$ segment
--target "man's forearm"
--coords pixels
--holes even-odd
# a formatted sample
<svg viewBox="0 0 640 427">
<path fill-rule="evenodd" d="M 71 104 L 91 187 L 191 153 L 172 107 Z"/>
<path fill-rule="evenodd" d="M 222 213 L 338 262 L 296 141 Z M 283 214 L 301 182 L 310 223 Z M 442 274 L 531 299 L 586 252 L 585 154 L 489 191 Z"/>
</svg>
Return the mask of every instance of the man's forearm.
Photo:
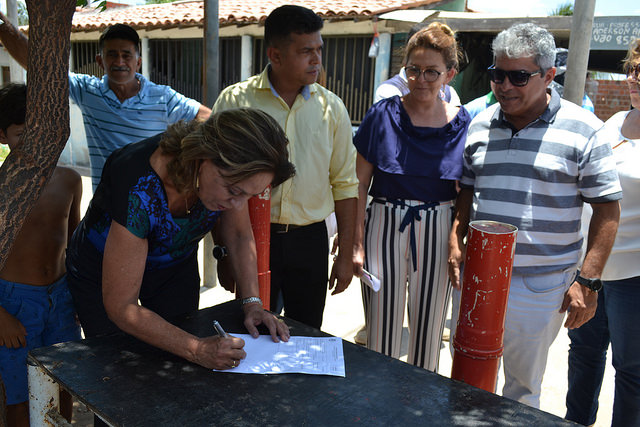
<svg viewBox="0 0 640 427">
<path fill-rule="evenodd" d="M 0 25 L 0 40 L 9 53 L 22 67 L 27 68 L 28 56 L 28 39 L 14 26 L 10 22 L 6 16 L 0 12 L 0 20 L 4 21 L 4 25 Z"/>
<path fill-rule="evenodd" d="M 471 203 L 473 196 L 473 191 L 469 189 L 462 189 L 458 195 L 456 202 L 456 212 L 449 237 L 448 252 L 448 258 L 447 260 L 449 277 L 454 288 L 459 289 L 461 285 L 461 265 L 463 261 L 464 253 L 464 238 L 467 232 L 470 216 Z"/>
<path fill-rule="evenodd" d="M 586 255 L 581 270 L 581 276 L 589 278 L 599 278 L 601 275 L 613 245 L 617 231 L 619 221 L 620 211 L 619 203 L 616 202 L 598 203 L 592 203 L 593 214 L 590 222 Z"/>
<path fill-rule="evenodd" d="M 357 198 L 342 199 L 344 200 L 335 201 L 335 210 L 339 241 L 339 250 L 338 254 L 343 256 L 347 255 L 350 259 L 353 252 L 353 247 L 355 228 L 357 205 Z"/>
<path fill-rule="evenodd" d="M 470 212 L 473 195 L 473 190 L 469 189 L 462 189 L 458 195 L 456 200 L 456 204 L 454 220 L 449 238 L 449 245 L 450 253 L 452 249 L 461 250 L 463 246 L 462 242 L 467 233 L 470 216 Z"/>
<path fill-rule="evenodd" d="M 361 181 L 359 185 L 359 195 L 356 204 L 356 222 L 354 230 L 354 244 L 363 246 L 364 242 L 364 226 L 366 213 L 367 201 L 367 197 L 368 183 L 364 183 Z"/>
</svg>

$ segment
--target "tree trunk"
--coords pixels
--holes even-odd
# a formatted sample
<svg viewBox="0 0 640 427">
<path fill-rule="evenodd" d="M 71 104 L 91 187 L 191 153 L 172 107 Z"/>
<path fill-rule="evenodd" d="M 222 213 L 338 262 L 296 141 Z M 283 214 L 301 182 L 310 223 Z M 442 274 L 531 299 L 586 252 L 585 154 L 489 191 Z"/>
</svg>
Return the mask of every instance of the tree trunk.
<svg viewBox="0 0 640 427">
<path fill-rule="evenodd" d="M 0 169 L 0 253 L 0 269 L 3 267 L 14 240 L 20 230 L 25 219 L 51 176 L 69 135 L 69 102 L 68 71 L 70 44 L 70 31 L 76 0 L 26 0 L 30 22 L 29 31 L 28 80 L 25 131 L 22 137 L 23 145 L 11 152 Z"/>
</svg>

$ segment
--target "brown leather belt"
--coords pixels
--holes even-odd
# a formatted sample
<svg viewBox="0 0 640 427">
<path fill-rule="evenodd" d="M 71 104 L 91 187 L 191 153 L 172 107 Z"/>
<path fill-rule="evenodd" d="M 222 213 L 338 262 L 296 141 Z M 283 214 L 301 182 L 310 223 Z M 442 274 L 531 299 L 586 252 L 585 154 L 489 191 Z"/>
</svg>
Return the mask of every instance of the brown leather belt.
<svg viewBox="0 0 640 427">
<path fill-rule="evenodd" d="M 271 232 L 276 233 L 286 233 L 290 231 L 304 227 L 306 226 L 304 226 L 289 224 L 285 224 L 271 223 Z"/>
<path fill-rule="evenodd" d="M 270 229 L 272 233 L 287 233 L 292 231 L 301 229 L 305 228 L 320 227 L 326 227 L 325 221 L 319 221 L 319 222 L 303 225 L 286 224 L 272 223 Z"/>
</svg>

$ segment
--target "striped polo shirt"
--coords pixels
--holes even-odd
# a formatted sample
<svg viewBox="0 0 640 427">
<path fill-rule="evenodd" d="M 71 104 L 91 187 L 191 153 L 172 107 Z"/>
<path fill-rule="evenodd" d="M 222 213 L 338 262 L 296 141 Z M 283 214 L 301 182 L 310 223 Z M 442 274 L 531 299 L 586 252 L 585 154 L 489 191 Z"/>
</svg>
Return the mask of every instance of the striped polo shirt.
<svg viewBox="0 0 640 427">
<path fill-rule="evenodd" d="M 509 223 L 518 227 L 513 274 L 540 274 L 560 271 L 575 267 L 581 252 L 583 238 L 581 232 L 581 217 L 583 202 L 594 203 L 620 200 L 622 195 L 609 141 L 615 138 L 594 114 L 560 98 L 556 91 L 552 90 L 549 105 L 539 118 L 519 131 L 515 131 L 504 118 L 498 103 L 478 115 L 471 123 L 464 153 L 464 167 L 460 185 L 464 188 L 472 188 L 474 192 L 470 220 L 491 220 Z"/>
<path fill-rule="evenodd" d="M 83 74 L 69 73 L 70 97 L 79 107 L 82 112 L 91 166 L 92 183 L 95 190 L 99 181 L 105 161 L 114 150 L 130 143 L 139 141 L 163 132 L 167 126 L 180 120 L 191 120 L 197 116 L 200 103 L 177 92 L 170 87 L 153 83 L 140 74 L 135 74 L 140 83 L 140 90 L 138 94 L 121 102 L 109 87 L 106 74 L 101 78 Z"/>
</svg>

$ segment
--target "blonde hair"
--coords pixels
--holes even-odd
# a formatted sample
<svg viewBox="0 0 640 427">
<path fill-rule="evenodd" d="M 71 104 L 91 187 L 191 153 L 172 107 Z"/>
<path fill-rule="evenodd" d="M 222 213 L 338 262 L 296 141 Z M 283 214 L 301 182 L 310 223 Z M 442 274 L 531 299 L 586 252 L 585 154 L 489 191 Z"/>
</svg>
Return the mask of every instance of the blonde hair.
<svg viewBox="0 0 640 427">
<path fill-rule="evenodd" d="M 167 166 L 168 175 L 180 193 L 194 192 L 201 161 L 210 160 L 219 168 L 225 171 L 225 177 L 230 183 L 235 184 L 261 172 L 267 172 L 275 174 L 271 184 L 274 188 L 295 174 L 295 166 L 289 161 L 287 148 L 288 140 L 283 130 L 273 118 L 260 110 L 249 108 L 241 108 L 223 111 L 211 116 L 204 122 L 193 121 L 176 123 L 168 128 L 159 144 L 164 153 L 173 156 Z"/>
<path fill-rule="evenodd" d="M 623 69 L 626 74 L 634 67 L 640 63 L 640 39 L 635 39 L 630 45 L 626 55 L 623 61 Z"/>
<path fill-rule="evenodd" d="M 457 70 L 459 62 L 461 57 L 461 53 L 458 48 L 454 32 L 448 25 L 438 22 L 433 22 L 426 27 L 421 29 L 411 36 L 405 48 L 404 64 L 407 64 L 410 56 L 414 50 L 419 48 L 435 50 L 441 54 L 448 69 L 453 68 Z"/>
</svg>

